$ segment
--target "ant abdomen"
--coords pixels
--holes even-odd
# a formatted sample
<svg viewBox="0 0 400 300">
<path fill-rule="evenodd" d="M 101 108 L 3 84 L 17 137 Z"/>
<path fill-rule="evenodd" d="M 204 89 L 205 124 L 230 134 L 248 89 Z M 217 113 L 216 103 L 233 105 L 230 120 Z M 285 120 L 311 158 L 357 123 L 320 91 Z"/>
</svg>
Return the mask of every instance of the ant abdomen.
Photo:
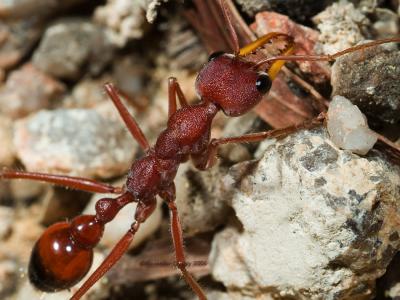
<svg viewBox="0 0 400 300">
<path fill-rule="evenodd" d="M 49 227 L 42 235 L 35 245 L 31 255 L 28 273 L 30 280 L 34 286 L 41 290 L 48 292 L 53 292 L 58 290 L 70 288 L 81 280 L 87 273 L 91 267 L 93 256 L 93 248 L 99 241 L 102 235 L 104 229 L 104 225 L 96 220 L 94 216 L 85 215 L 74 218 L 71 223 L 65 222 L 57 223 Z"/>
</svg>

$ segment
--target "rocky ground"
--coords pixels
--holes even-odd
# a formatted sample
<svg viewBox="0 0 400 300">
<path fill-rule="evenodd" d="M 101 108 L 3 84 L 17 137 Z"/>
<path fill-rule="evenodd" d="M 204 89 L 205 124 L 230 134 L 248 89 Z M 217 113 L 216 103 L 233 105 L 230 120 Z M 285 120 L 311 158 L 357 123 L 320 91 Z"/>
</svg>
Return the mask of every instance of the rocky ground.
<svg viewBox="0 0 400 300">
<path fill-rule="evenodd" d="M 258 144 L 227 145 L 221 148 L 217 165 L 208 171 L 200 172 L 189 163 L 181 166 L 176 179 L 178 208 L 182 223 L 189 269 L 199 280 L 210 299 L 400 299 L 399 251 L 400 247 L 400 56 L 399 45 L 388 44 L 346 55 L 334 63 L 320 62 L 288 63 L 274 82 L 271 92 L 253 112 L 238 118 L 216 117 L 212 133 L 213 137 L 232 136 L 295 124 L 314 117 L 328 109 L 328 119 L 322 126 L 309 130 L 300 130 L 280 140 L 267 140 Z M 144 154 L 130 135 L 103 89 L 104 82 L 113 82 L 118 86 L 126 104 L 150 141 L 154 142 L 167 120 L 167 77 L 176 76 L 190 102 L 197 102 L 194 84 L 197 73 L 212 51 L 230 49 L 224 37 L 224 21 L 215 0 L 107 0 L 102 1 L 0 0 L 0 167 L 23 170 L 82 176 L 121 185 L 132 162 Z M 241 44 L 272 31 L 283 32 L 295 37 L 295 54 L 331 54 L 367 41 L 400 35 L 400 1 L 359 0 L 323 1 L 227 0 L 227 8 L 231 12 Z M 27 267 L 31 250 L 36 240 L 47 226 L 82 213 L 93 213 L 95 202 L 100 196 L 24 180 L 0 181 L 0 299 L 68 299 L 74 290 L 48 294 L 35 290 L 27 279 Z M 151 218 L 141 228 L 128 254 L 86 295 L 84 299 L 196 299 L 174 266 L 167 207 L 160 202 Z M 100 246 L 96 248 L 93 268 L 97 266 L 131 224 L 136 204 L 127 206 L 107 228 Z M 274 45 L 267 45 L 266 50 L 274 52 Z"/>
</svg>

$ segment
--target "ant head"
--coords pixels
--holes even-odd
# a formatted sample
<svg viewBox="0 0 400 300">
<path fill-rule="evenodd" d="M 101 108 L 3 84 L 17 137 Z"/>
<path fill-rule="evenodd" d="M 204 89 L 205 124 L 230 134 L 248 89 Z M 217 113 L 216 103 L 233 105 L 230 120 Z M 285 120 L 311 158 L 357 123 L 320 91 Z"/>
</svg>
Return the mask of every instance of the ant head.
<svg viewBox="0 0 400 300">
<path fill-rule="evenodd" d="M 196 91 L 203 100 L 211 102 L 215 104 L 222 109 L 225 114 L 229 116 L 239 116 L 247 112 L 260 102 L 263 96 L 268 92 L 271 87 L 272 81 L 267 73 L 256 70 L 255 63 L 250 62 L 245 60 L 239 56 L 220 52 L 216 52 L 211 55 L 208 62 L 199 73 L 196 82 Z"/>
</svg>

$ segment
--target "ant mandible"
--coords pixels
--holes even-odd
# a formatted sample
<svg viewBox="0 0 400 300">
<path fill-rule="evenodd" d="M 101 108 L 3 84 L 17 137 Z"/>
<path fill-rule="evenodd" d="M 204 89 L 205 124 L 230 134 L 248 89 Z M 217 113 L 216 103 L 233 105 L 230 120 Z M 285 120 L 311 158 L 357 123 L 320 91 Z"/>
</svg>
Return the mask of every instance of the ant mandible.
<svg viewBox="0 0 400 300">
<path fill-rule="evenodd" d="M 70 299 L 78 300 L 116 263 L 127 250 L 140 226 L 153 212 L 156 207 L 156 196 L 159 195 L 166 203 L 170 211 L 172 237 L 175 250 L 176 264 L 186 281 L 200 299 L 206 299 L 205 293 L 186 268 L 181 227 L 175 202 L 175 188 L 174 181 L 179 165 L 191 159 L 196 167 L 202 171 L 215 165 L 217 149 L 220 145 L 230 143 L 256 142 L 271 137 L 282 137 L 301 128 L 310 128 L 322 124 L 324 118 L 323 114 L 302 124 L 280 129 L 227 138 L 211 139 L 210 132 L 213 119 L 219 111 L 230 117 L 240 116 L 248 112 L 263 99 L 285 61 L 303 60 L 314 61 L 332 61 L 344 54 L 380 44 L 391 42 L 400 42 L 400 38 L 380 40 L 353 47 L 332 55 L 313 56 L 309 55 L 298 56 L 292 55 L 294 44 L 292 37 L 285 34 L 272 32 L 241 48 L 224 1 L 220 0 L 220 4 L 234 48 L 234 54 L 218 52 L 211 55 L 208 61 L 198 74 L 195 86 L 200 99 L 199 104 L 189 105 L 176 79 L 170 77 L 168 97 L 169 104 L 167 128 L 160 134 L 154 146 L 151 147 L 138 125 L 120 99 L 116 88 L 110 83 L 105 84 L 105 89 L 132 135 L 137 141 L 145 153 L 144 157 L 135 161 L 131 166 L 124 188 L 116 187 L 85 178 L 8 170 L 3 170 L 0 174 L 0 178 L 9 179 L 22 178 L 46 182 L 88 192 L 118 194 L 116 198 L 102 198 L 96 202 L 96 215 L 80 215 L 68 222 L 57 223 L 46 229 L 33 248 L 29 265 L 29 278 L 36 287 L 44 291 L 51 292 L 72 287 L 86 275 L 92 263 L 93 249 L 101 239 L 105 224 L 111 221 L 124 206 L 132 202 L 138 202 L 133 224 L 102 263 Z M 280 55 L 257 62 L 246 60 L 246 56 L 253 53 L 265 44 L 278 38 L 286 41 L 287 45 Z M 177 110 L 177 97 L 182 108 Z M 266 64 L 266 71 L 259 70 Z"/>
</svg>

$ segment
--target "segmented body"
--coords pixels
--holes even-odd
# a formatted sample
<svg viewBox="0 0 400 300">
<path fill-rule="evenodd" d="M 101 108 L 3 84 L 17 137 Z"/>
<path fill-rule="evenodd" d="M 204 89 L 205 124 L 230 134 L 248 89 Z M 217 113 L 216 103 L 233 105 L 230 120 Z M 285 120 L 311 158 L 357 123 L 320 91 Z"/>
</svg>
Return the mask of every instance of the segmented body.
<svg viewBox="0 0 400 300">
<path fill-rule="evenodd" d="M 160 192 L 171 186 L 176 175 L 179 165 L 187 160 L 192 155 L 198 155 L 206 151 L 210 138 L 211 123 L 218 110 L 217 106 L 210 102 L 203 102 L 196 105 L 183 107 L 175 112 L 168 121 L 167 127 L 159 136 L 155 144 L 144 157 L 134 162 L 128 174 L 126 185 L 127 191 L 131 193 L 136 200 L 141 201 L 151 200 Z"/>
</svg>

